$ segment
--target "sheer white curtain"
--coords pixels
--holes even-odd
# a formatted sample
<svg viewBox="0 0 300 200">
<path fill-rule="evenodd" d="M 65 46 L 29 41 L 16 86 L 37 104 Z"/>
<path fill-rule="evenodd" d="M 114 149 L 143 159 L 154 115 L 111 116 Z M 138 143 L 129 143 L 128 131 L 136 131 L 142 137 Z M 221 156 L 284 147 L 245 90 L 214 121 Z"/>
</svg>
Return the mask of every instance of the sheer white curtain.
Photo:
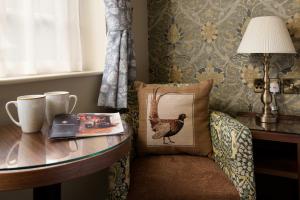
<svg viewBox="0 0 300 200">
<path fill-rule="evenodd" d="M 80 38 L 79 15 L 79 0 L 0 0 L 0 77 L 4 77 L 28 75 L 56 73 L 65 72 L 78 71 L 82 70 L 81 42 Z"/>
</svg>

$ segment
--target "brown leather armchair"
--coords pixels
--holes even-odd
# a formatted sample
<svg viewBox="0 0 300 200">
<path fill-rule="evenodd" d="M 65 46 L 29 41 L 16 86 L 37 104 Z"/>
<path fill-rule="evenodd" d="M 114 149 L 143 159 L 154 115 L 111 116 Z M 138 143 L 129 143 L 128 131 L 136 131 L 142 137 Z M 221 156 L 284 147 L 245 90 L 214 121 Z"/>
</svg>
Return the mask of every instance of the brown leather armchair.
<svg viewBox="0 0 300 200">
<path fill-rule="evenodd" d="M 251 133 L 248 128 L 244 126 L 226 114 L 219 112 L 212 112 L 210 115 L 210 129 L 213 148 L 213 158 L 185 155 L 157 155 L 135 158 L 131 164 L 131 173 L 129 176 L 129 157 L 124 158 L 114 165 L 110 170 L 110 190 L 109 199 L 125 199 L 134 200 L 138 199 L 149 200 L 157 200 L 161 199 L 168 200 L 178 200 L 182 199 L 187 200 L 218 200 L 255 199 L 255 190 Z"/>
</svg>

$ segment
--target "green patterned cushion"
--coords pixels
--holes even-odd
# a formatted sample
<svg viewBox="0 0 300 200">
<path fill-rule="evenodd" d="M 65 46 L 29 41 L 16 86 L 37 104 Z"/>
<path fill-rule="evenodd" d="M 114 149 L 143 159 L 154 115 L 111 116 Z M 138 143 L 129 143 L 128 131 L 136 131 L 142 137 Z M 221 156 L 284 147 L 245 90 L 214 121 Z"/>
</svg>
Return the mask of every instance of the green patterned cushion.
<svg viewBox="0 0 300 200">
<path fill-rule="evenodd" d="M 212 112 L 210 116 L 211 138 L 212 136 L 213 152 L 214 152 L 213 157 L 216 163 L 218 163 L 221 168 L 234 184 L 239 192 L 242 200 L 252 200 L 256 198 L 255 195 L 254 168 L 253 162 L 252 141 L 252 136 L 250 130 L 246 127 L 234 119 L 227 115 L 223 113 L 219 112 Z"/>
</svg>

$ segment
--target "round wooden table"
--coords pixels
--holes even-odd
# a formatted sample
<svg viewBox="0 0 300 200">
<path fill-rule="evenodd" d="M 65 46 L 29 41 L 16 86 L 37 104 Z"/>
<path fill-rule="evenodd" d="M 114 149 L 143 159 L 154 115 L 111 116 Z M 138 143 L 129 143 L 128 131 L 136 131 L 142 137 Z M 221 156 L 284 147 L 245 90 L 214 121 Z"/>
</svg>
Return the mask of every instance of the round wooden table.
<svg viewBox="0 0 300 200">
<path fill-rule="evenodd" d="M 18 127 L 10 125 L 0 127 L 0 191 L 14 190 L 30 188 L 33 188 L 34 196 L 34 200 L 59 200 L 61 195 L 60 184 L 65 181 L 80 177 L 99 171 L 108 167 L 128 153 L 130 149 L 130 132 L 125 124 L 125 130 L 124 134 L 109 136 L 93 137 L 81 139 L 77 139 L 54 141 L 48 140 L 48 131 L 45 130 L 38 133 L 23 133 Z"/>
</svg>

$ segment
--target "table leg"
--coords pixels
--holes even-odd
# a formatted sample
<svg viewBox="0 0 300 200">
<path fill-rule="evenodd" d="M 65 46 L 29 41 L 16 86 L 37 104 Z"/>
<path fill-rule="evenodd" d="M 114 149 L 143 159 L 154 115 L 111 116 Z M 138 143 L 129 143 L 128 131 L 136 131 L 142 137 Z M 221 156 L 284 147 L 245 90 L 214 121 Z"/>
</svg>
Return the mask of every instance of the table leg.
<svg viewBox="0 0 300 200">
<path fill-rule="evenodd" d="M 34 188 L 33 191 L 33 199 L 36 200 L 60 200 L 61 198 L 61 184 L 56 184 L 52 185 L 46 186 Z"/>
</svg>

